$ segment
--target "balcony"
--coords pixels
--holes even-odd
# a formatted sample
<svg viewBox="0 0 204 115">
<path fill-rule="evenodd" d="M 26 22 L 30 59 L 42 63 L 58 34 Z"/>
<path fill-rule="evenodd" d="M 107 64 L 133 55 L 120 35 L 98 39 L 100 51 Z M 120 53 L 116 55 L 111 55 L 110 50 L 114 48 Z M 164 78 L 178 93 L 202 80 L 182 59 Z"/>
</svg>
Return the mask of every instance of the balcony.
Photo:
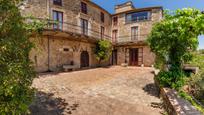
<svg viewBox="0 0 204 115">
<path fill-rule="evenodd" d="M 116 45 L 123 45 L 127 44 L 125 45 L 130 44 L 145 44 L 146 38 L 147 40 L 148 35 L 146 34 L 147 35 L 142 35 L 128 36 L 120 36 L 115 39 L 112 39 L 112 43 Z"/>
<path fill-rule="evenodd" d="M 141 17 L 137 17 L 133 19 L 129 19 L 128 21 L 127 17 L 125 23 L 127 24 L 139 22 L 150 21 L 152 20 L 152 17 L 150 16 L 139 16 Z"/>
<path fill-rule="evenodd" d="M 79 26 L 75 24 L 64 22 L 58 22 L 51 20 L 39 19 L 37 19 L 46 23 L 46 25 L 43 32 L 43 35 L 57 36 L 64 37 L 64 38 L 69 36 L 73 36 L 69 38 L 71 38 L 77 40 L 77 39 L 90 40 L 95 42 L 95 41 L 103 39 L 111 40 L 111 37 L 102 33 L 86 27 Z"/>
</svg>

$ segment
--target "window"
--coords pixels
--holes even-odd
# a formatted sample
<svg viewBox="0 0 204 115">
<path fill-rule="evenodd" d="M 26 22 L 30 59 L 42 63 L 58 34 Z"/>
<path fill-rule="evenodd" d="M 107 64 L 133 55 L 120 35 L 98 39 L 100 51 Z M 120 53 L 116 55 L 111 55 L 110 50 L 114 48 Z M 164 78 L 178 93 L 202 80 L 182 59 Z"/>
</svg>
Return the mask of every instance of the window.
<svg viewBox="0 0 204 115">
<path fill-rule="evenodd" d="M 113 17 L 113 24 L 114 26 L 118 25 L 118 17 L 116 16 L 117 17 Z"/>
<path fill-rule="evenodd" d="M 81 19 L 81 33 L 85 35 L 88 35 L 88 21 L 84 19 Z"/>
<path fill-rule="evenodd" d="M 104 14 L 105 13 L 101 12 L 101 22 L 103 22 L 104 24 L 105 19 Z"/>
<path fill-rule="evenodd" d="M 63 48 L 64 52 L 69 52 L 69 48 L 64 48 L 64 50 Z"/>
<path fill-rule="evenodd" d="M 83 2 L 81 2 L 81 12 L 85 14 L 87 14 L 87 4 Z"/>
<path fill-rule="evenodd" d="M 53 4 L 62 6 L 62 0 L 53 0 Z"/>
<path fill-rule="evenodd" d="M 147 12 L 141 12 L 131 13 L 126 15 L 126 22 L 133 22 L 145 20 L 149 20 L 150 18 L 150 12 L 146 11 Z"/>
<path fill-rule="evenodd" d="M 102 25 L 101 27 L 101 39 L 103 39 L 105 34 L 105 29 Z"/>
<path fill-rule="evenodd" d="M 118 34 L 118 30 L 113 30 L 112 33 L 112 40 L 113 42 L 117 42 Z"/>
<path fill-rule="evenodd" d="M 131 40 L 138 40 L 138 36 L 139 38 L 138 33 L 139 33 L 138 30 L 138 26 L 134 27 L 132 27 L 131 30 Z"/>
<path fill-rule="evenodd" d="M 63 12 L 61 12 L 53 10 L 53 20 L 58 22 L 55 24 L 53 24 L 53 28 L 56 29 L 61 29 L 62 31 L 63 25 Z"/>
</svg>

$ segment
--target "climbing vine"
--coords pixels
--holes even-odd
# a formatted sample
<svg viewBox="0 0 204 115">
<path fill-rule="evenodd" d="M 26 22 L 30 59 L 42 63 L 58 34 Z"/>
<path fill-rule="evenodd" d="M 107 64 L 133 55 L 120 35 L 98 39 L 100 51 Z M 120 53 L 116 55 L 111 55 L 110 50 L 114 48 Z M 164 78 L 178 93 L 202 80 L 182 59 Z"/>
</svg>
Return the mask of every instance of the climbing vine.
<svg viewBox="0 0 204 115">
<path fill-rule="evenodd" d="M 164 15 L 164 19 L 160 22 L 154 25 L 154 26 L 150 35 L 148 39 L 148 42 L 152 51 L 156 54 L 156 64 L 157 66 L 161 71 L 158 76 L 158 78 L 162 85 L 171 87 L 177 89 L 178 89 L 183 86 L 184 82 L 184 79 L 185 75 L 182 69 L 184 64 L 188 62 L 192 59 L 192 51 L 196 50 L 198 46 L 198 37 L 199 35 L 204 33 L 204 16 L 200 10 L 194 9 L 189 8 L 187 9 L 179 9 L 174 12 L 172 12 L 166 11 Z"/>
</svg>

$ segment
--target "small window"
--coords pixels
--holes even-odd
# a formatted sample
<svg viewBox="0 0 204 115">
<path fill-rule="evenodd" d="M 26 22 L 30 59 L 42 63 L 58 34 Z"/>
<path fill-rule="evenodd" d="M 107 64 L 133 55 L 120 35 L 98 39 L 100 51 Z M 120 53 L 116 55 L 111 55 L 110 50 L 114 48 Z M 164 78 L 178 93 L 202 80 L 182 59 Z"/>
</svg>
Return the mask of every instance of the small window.
<svg viewBox="0 0 204 115">
<path fill-rule="evenodd" d="M 53 0 L 53 4 L 62 6 L 62 0 Z"/>
<path fill-rule="evenodd" d="M 69 52 L 69 48 L 64 48 L 64 50 L 65 52 Z"/>
<path fill-rule="evenodd" d="M 113 24 L 114 26 L 118 25 L 118 17 L 116 16 L 117 17 L 113 17 Z"/>
<path fill-rule="evenodd" d="M 87 14 L 87 4 L 83 2 L 81 2 L 81 12 L 85 14 Z"/>
<path fill-rule="evenodd" d="M 103 39 L 105 34 L 105 29 L 102 25 L 101 27 L 101 39 Z"/>
<path fill-rule="evenodd" d="M 105 18 L 104 13 L 102 11 L 101 14 L 101 22 L 103 22 L 104 24 Z"/>
</svg>

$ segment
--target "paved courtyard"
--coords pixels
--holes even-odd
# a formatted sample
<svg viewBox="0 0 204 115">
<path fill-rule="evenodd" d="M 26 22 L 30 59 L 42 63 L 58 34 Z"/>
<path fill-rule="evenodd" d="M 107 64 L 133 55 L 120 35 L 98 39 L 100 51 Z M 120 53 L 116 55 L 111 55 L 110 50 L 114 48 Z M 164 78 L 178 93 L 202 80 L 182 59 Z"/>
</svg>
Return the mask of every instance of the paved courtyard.
<svg viewBox="0 0 204 115">
<path fill-rule="evenodd" d="M 103 68 L 99 68 L 73 72 L 54 74 L 49 74 L 41 75 L 36 79 L 34 80 L 33 87 L 38 89 L 37 98 L 35 102 L 31 107 L 32 114 L 41 115 L 59 115 L 63 114 L 68 115 L 70 114 L 75 115 L 159 115 L 162 110 L 157 107 L 152 107 L 161 103 L 160 99 L 158 97 L 158 92 L 156 88 L 153 83 L 153 79 L 152 68 L 126 67 L 113 66 L 115 67 Z"/>
</svg>

